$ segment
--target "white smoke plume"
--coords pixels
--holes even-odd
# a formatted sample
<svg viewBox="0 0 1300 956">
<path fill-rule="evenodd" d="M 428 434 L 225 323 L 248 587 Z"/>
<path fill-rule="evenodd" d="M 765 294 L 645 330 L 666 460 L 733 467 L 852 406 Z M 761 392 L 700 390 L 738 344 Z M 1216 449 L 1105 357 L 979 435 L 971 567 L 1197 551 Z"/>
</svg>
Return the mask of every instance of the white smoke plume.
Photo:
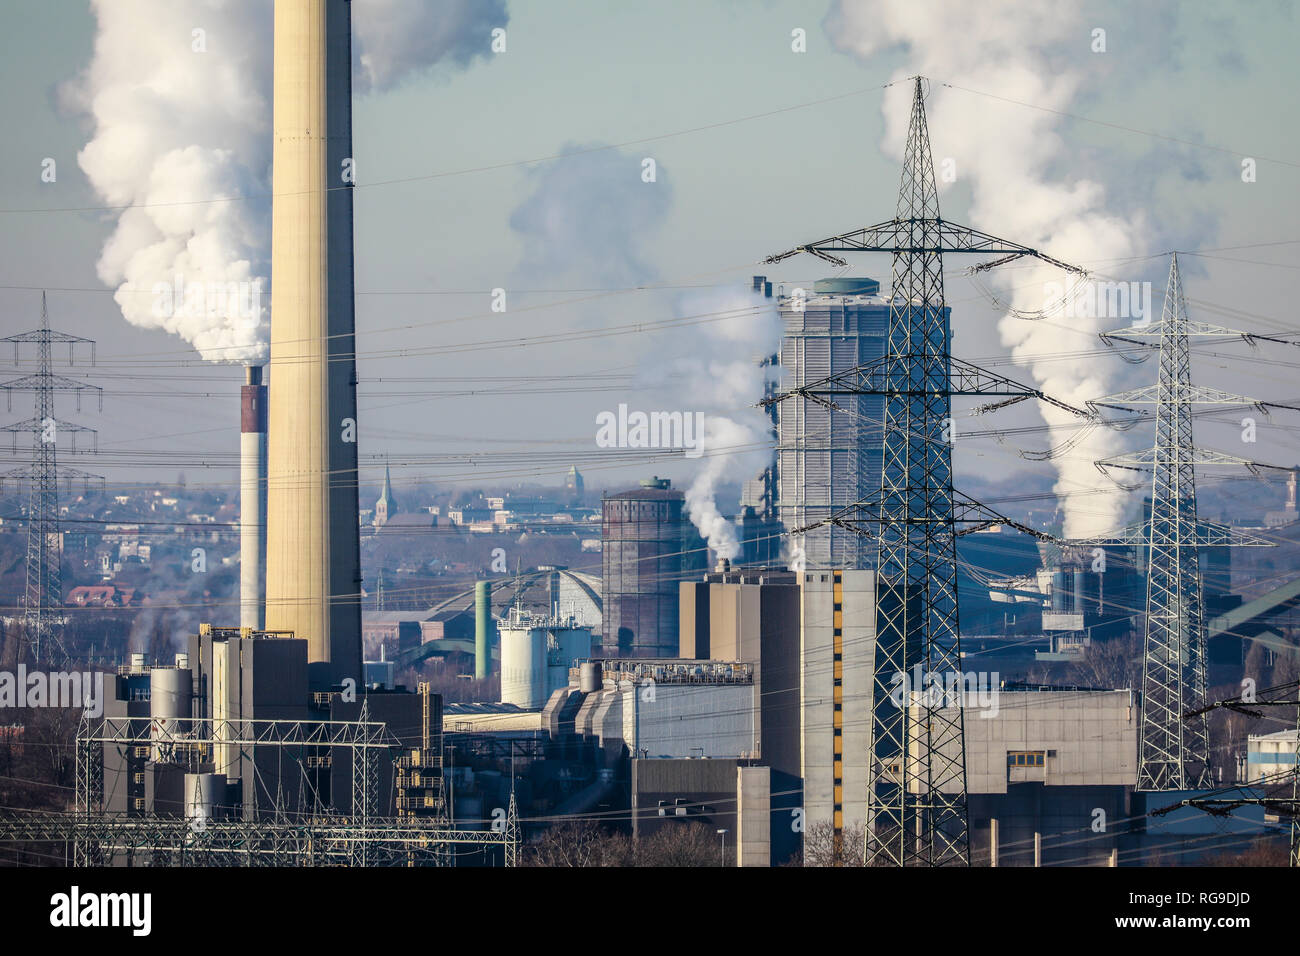
<svg viewBox="0 0 1300 956">
<path fill-rule="evenodd" d="M 1064 119 L 1045 110 L 1070 111 L 1085 78 L 1077 65 L 1088 55 L 1091 25 L 1070 5 L 999 2 L 885 0 L 870 4 L 841 0 L 833 6 L 823 26 L 836 47 L 865 59 L 901 47 L 908 59 L 894 80 L 921 73 L 930 81 L 927 112 L 935 162 L 953 158 L 958 182 L 970 187 L 970 226 L 1044 251 L 1064 261 L 1107 272 L 1127 268 L 1112 261 L 1145 254 L 1151 233 L 1146 212 L 1126 201 L 1120 210 L 1103 183 L 1076 175 L 1083 158 L 1060 134 Z M 1098 348 L 1097 331 L 1131 324 L 1124 318 L 1024 321 L 1007 315 L 997 323 L 1001 339 L 1043 391 L 1076 406 L 1120 388 L 1118 360 L 1051 361 L 1054 354 Z M 1055 463 L 1066 536 L 1079 537 L 1108 531 L 1122 523 L 1125 500 L 1121 494 L 1087 495 L 1100 480 L 1092 461 L 1121 452 L 1122 440 L 1112 432 L 1099 428 Z M 1052 267 L 1015 267 L 991 274 L 1014 309 L 1043 310 L 1048 282 L 1072 286 L 1072 279 Z M 901 159 L 910 111 L 911 84 L 904 82 L 885 93 L 886 149 Z M 1053 446 L 1075 436 L 1075 417 L 1043 406 Z M 942 86 L 946 83 L 1042 107 L 1034 110 Z M 954 310 L 954 329 L 960 332 L 964 316 Z"/>
<path fill-rule="evenodd" d="M 567 144 L 562 147 L 556 160 L 529 169 L 526 175 L 533 191 L 513 211 L 508 224 L 520 237 L 523 251 L 514 275 L 519 281 L 558 285 L 567 280 L 619 289 L 648 284 L 658 277 L 648 255 L 649 238 L 660 229 L 672 205 L 672 179 L 661 167 L 653 184 L 641 180 L 641 157 L 599 144 Z"/>
<path fill-rule="evenodd" d="M 779 350 L 781 321 L 773 300 L 732 287 L 680 295 L 671 306 L 673 316 L 689 320 L 641 351 L 636 384 L 640 399 L 632 404 L 644 410 L 704 415 L 703 451 L 685 496 L 690 518 L 719 557 L 734 558 L 740 552 L 736 526 L 725 516 L 717 501 L 719 486 L 755 478 L 771 460 L 770 422 L 764 412 L 752 406 L 763 398 L 767 371 L 757 361 Z M 561 158 L 528 172 L 532 190 L 514 211 L 509 222 L 522 244 L 516 280 L 554 284 L 569 282 L 623 289 L 652 285 L 659 276 L 649 260 L 653 239 L 667 218 L 672 203 L 671 172 L 661 165 L 652 184 L 641 180 L 642 157 L 618 150 L 571 144 L 564 147 Z M 609 321 L 608 303 L 594 304 L 594 321 Z M 656 310 L 650 318 L 667 318 Z"/>
<path fill-rule="evenodd" d="M 354 85 L 359 92 L 381 90 L 399 85 L 406 77 L 436 64 L 458 69 L 467 67 L 477 58 L 491 56 L 492 30 L 506 28 L 508 17 L 505 0 L 353 0 Z"/>
<path fill-rule="evenodd" d="M 737 290 L 717 290 L 683 297 L 678 313 L 711 319 L 683 330 L 682 344 L 690 351 L 667 367 L 667 374 L 692 410 L 704 411 L 705 432 L 703 464 L 686 492 L 686 507 L 693 523 L 719 558 L 735 559 L 741 550 L 737 526 L 723 516 L 717 504 L 718 485 L 754 479 L 773 457 L 767 413 L 753 406 L 763 399 L 770 370 L 760 367 L 757 361 L 779 350 L 782 323 L 773 299 Z"/>
<path fill-rule="evenodd" d="M 266 358 L 269 313 L 272 3 L 266 0 L 90 0 L 98 26 L 90 65 L 63 91 L 67 106 L 90 117 L 94 134 L 77 159 L 95 191 L 113 211 L 117 221 L 96 265 L 101 281 L 116 288 L 115 299 L 129 323 L 179 334 L 208 361 L 245 362 Z M 506 25 L 504 0 L 444 0 L 435 4 L 405 0 L 357 0 L 353 5 L 355 71 L 362 91 L 386 89 L 442 60 L 464 67 L 478 50 L 490 53 L 490 27 Z"/>
</svg>

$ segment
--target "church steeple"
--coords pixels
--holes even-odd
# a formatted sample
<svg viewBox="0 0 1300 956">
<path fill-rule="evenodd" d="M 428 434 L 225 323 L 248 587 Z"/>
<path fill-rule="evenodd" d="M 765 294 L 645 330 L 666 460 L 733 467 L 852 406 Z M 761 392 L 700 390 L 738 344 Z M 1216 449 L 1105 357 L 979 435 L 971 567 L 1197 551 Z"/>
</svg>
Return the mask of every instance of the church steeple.
<svg viewBox="0 0 1300 956">
<path fill-rule="evenodd" d="M 384 484 L 381 494 L 375 505 L 373 523 L 376 528 L 382 527 L 393 516 L 400 510 L 392 489 L 390 468 L 386 459 Z"/>
</svg>

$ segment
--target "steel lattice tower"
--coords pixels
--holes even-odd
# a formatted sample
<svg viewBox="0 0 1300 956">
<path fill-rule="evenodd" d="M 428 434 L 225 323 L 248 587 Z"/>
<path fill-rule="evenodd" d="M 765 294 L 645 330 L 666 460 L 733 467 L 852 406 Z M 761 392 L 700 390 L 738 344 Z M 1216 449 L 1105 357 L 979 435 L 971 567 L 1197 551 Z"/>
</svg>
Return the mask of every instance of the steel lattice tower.
<svg viewBox="0 0 1300 956">
<path fill-rule="evenodd" d="M 770 264 L 804 251 L 841 267 L 848 264 L 831 252 L 891 252 L 893 285 L 886 358 L 791 392 L 835 407 L 833 395 L 885 395 L 883 467 L 881 493 L 832 516 L 831 523 L 878 538 L 878 560 L 872 742 L 867 799 L 866 863 L 882 865 L 969 865 L 969 847 L 962 706 L 944 697 L 938 702 L 918 692 L 899 708 L 891 695 L 897 676 L 921 671 L 928 680 L 960 673 L 955 538 L 992 524 L 1006 524 L 1037 534 L 952 489 L 950 403 L 953 395 L 1006 396 L 996 407 L 1036 397 L 1084 417 L 1087 413 L 951 356 L 949 318 L 944 298 L 943 255 L 949 253 L 998 254 L 998 259 L 973 267 L 977 272 L 1026 255 L 1081 275 L 1083 271 L 1027 247 L 941 219 L 925 113 L 922 78 L 916 78 L 895 219 L 797 248 L 766 259 Z"/>
<path fill-rule="evenodd" d="M 900 865 L 915 839 L 926 863 L 968 862 L 968 848 L 963 707 L 927 712 L 922 727 L 910 728 L 911 709 L 893 707 L 887 684 L 896 673 L 910 674 L 919 664 L 927 675 L 960 672 L 955 539 L 948 528 L 936 529 L 927 518 L 953 513 L 951 446 L 942 431 L 950 422 L 950 328 L 945 304 L 941 253 L 926 251 L 893 256 L 885 415 L 877 596 L 877 652 L 874 672 L 873 741 L 878 759 L 903 761 L 909 766 L 896 785 L 876 785 L 868 792 L 867 831 L 875 852 Z M 904 222 L 907 246 L 923 250 L 941 250 L 939 207 L 920 80 L 913 101 L 896 220 Z M 913 728 L 923 736 L 920 752 L 908 746 Z M 923 793 L 908 793 L 911 778 L 919 783 Z"/>
<path fill-rule="evenodd" d="M 1208 546 L 1269 546 L 1271 542 L 1198 517 L 1194 469 L 1201 464 L 1283 469 L 1196 446 L 1193 441 L 1193 410 L 1196 405 L 1253 405 L 1262 410 L 1295 407 L 1266 402 L 1191 383 L 1190 337 L 1278 340 L 1188 319 L 1176 253 L 1172 257 L 1160 322 L 1103 334 L 1102 339 L 1159 348 L 1158 382 L 1090 403 L 1094 409 L 1123 409 L 1129 405 L 1152 405 L 1157 427 L 1153 449 L 1098 462 L 1099 467 L 1152 471 L 1151 511 L 1141 531 L 1089 543 L 1138 544 L 1147 548 L 1147 592 L 1137 788 L 1144 791 L 1204 789 L 1211 786 L 1208 734 L 1204 721 L 1190 725 L 1182 718 L 1207 698 L 1206 628 L 1199 550 Z"/>
<path fill-rule="evenodd" d="M 23 605 L 24 634 L 34 662 L 57 654 L 66 660 L 67 654 L 60 636 L 62 594 L 61 577 L 61 555 L 58 496 L 57 439 L 59 432 L 94 432 L 90 429 L 54 418 L 54 392 L 75 391 L 79 399 L 82 390 L 101 391 L 96 387 L 55 375 L 52 371 L 51 347 L 53 342 L 69 343 L 69 363 L 77 344 L 92 344 L 91 340 L 49 329 L 45 294 L 42 295 L 41 329 L 0 339 L 14 344 L 17 363 L 20 344 L 36 344 L 38 373 L 0 385 L 12 399 L 12 391 L 33 391 L 36 397 L 34 418 L 2 429 L 14 433 L 26 431 L 33 435 L 32 462 L 27 468 L 17 469 L 2 477 L 28 482 L 26 583 Z M 65 477 L 96 478 L 74 469 L 64 469 Z"/>
<path fill-rule="evenodd" d="M 1138 790 L 1200 789 L 1209 785 L 1209 747 L 1206 721 L 1185 724 L 1181 718 L 1193 704 L 1206 700 L 1206 678 L 1204 606 L 1197 544 L 1197 515 L 1191 381 L 1186 312 L 1176 254 L 1171 264 L 1162 317 L 1149 541 L 1142 708 L 1139 729 Z"/>
</svg>

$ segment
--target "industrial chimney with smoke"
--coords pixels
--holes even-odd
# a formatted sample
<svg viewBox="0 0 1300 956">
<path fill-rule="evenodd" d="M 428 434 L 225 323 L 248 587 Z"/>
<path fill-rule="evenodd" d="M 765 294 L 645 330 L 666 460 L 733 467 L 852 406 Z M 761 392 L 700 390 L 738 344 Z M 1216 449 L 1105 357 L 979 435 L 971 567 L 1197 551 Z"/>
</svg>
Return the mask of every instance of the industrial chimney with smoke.
<svg viewBox="0 0 1300 956">
<path fill-rule="evenodd" d="M 361 637 L 355 381 L 351 165 L 351 28 L 349 0 L 275 0 L 274 41 L 271 363 L 266 584 L 266 627 L 290 631 L 307 640 L 311 685 L 316 691 L 361 678 Z"/>
<path fill-rule="evenodd" d="M 262 581 L 266 550 L 267 406 L 267 390 L 262 381 L 262 366 L 245 366 L 245 383 L 241 390 L 240 547 L 241 584 L 240 593 L 240 627 L 261 630 L 264 626 L 264 593 Z"/>
</svg>

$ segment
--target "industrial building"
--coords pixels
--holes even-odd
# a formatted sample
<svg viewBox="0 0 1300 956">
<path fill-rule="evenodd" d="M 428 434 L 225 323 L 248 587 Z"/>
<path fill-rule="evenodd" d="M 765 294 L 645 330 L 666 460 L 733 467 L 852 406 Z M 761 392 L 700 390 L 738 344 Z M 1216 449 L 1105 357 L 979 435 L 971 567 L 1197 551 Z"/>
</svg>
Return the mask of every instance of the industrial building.
<svg viewBox="0 0 1300 956">
<path fill-rule="evenodd" d="M 622 804 L 630 809 L 633 837 L 644 837 L 662 826 L 698 821 L 740 840 L 739 865 L 768 866 L 773 856 L 773 816 L 778 817 L 777 841 L 791 831 L 789 811 L 772 810 L 772 772 L 760 755 L 760 697 L 752 666 L 736 661 L 623 659 L 582 661 L 571 673 L 570 685 L 553 693 L 541 717 L 553 746 L 571 752 L 587 748 L 602 779 L 610 784 L 594 792 L 605 798 L 622 783 Z M 790 839 L 779 845 L 787 859 Z"/>
<path fill-rule="evenodd" d="M 706 547 L 685 512 L 684 493 L 671 487 L 668 479 L 645 479 L 638 489 L 607 496 L 602 500 L 602 537 L 603 649 L 609 657 L 678 657 L 678 584 L 707 567 Z"/>
<path fill-rule="evenodd" d="M 839 413 L 800 395 L 781 402 L 777 417 L 777 511 L 787 532 L 821 522 L 840 510 L 879 493 L 881 485 L 884 398 L 880 396 L 838 396 Z M 778 297 L 779 309 L 784 329 L 779 360 L 785 375 L 780 386 L 788 392 L 884 358 L 891 302 L 880 294 L 878 281 L 867 278 L 818 279 L 811 290 L 793 289 Z M 875 542 L 836 526 L 821 526 L 790 540 L 788 549 L 795 557 L 801 552 L 807 569 L 855 569 L 872 567 L 876 561 Z"/>
<path fill-rule="evenodd" d="M 310 694 L 307 642 L 291 635 L 203 625 L 189 640 L 189 652 L 176 655 L 174 664 L 148 664 L 140 653 L 116 675 L 103 674 L 104 716 L 95 729 L 101 772 L 97 810 L 121 817 L 197 817 L 204 821 L 305 817 L 356 812 L 353 763 L 357 738 L 336 731 L 383 724 L 382 747 L 369 748 L 375 790 L 366 796 L 378 816 L 393 816 L 408 788 L 394 773 L 395 762 L 422 748 L 428 752 L 419 761 L 437 780 L 423 783 L 420 797 L 441 792 L 441 703 L 436 694 L 374 691 L 355 697 L 342 693 Z"/>
<path fill-rule="evenodd" d="M 724 559 L 714 572 L 680 586 L 682 657 L 714 662 L 739 662 L 753 673 L 758 744 L 754 749 L 775 772 L 786 776 L 778 781 L 787 792 L 800 775 L 798 734 L 800 667 L 798 641 L 800 605 L 799 575 L 779 569 L 745 569 L 734 572 Z"/>
<path fill-rule="evenodd" d="M 680 587 L 682 659 L 657 661 L 617 659 L 585 661 L 571 671 L 569 685 L 551 696 L 541 718 L 551 740 L 570 738 L 596 746 L 600 766 L 625 780 L 637 827 L 655 826 L 657 816 L 697 816 L 724 829 L 736 825 L 726 810 L 739 805 L 737 768 L 762 768 L 765 774 L 769 862 L 782 863 L 800 848 L 800 833 L 825 825 L 840 833 L 861 829 L 866 818 L 875 652 L 875 572 L 869 569 L 792 572 L 722 567 Z M 1136 811 L 1137 701 L 1132 690 L 1023 687 L 1004 682 L 996 672 L 961 674 L 968 769 L 967 789 L 973 861 L 1005 866 L 1059 863 L 1102 866 L 1170 843 L 1167 837 L 1130 825 Z M 924 708 L 905 695 L 898 700 L 919 721 Z"/>
<path fill-rule="evenodd" d="M 1266 779 L 1275 782 L 1296 769 L 1298 746 L 1300 742 L 1300 733 L 1293 729 L 1266 734 L 1248 736 L 1246 782 L 1258 783 Z"/>
<path fill-rule="evenodd" d="M 997 689 L 992 706 L 982 707 L 967 700 L 964 724 L 972 861 L 987 860 L 1000 865 L 1105 865 L 1126 839 L 1137 772 L 1138 699 L 1130 690 Z"/>
<path fill-rule="evenodd" d="M 771 809 L 771 780 L 769 768 L 744 759 L 633 759 L 631 763 L 631 788 L 633 832 L 637 839 L 648 836 L 663 827 L 693 822 L 705 823 L 719 836 L 719 863 L 728 858 L 728 847 L 734 849 L 736 866 L 764 868 L 773 864 L 773 816 Z"/>
</svg>

